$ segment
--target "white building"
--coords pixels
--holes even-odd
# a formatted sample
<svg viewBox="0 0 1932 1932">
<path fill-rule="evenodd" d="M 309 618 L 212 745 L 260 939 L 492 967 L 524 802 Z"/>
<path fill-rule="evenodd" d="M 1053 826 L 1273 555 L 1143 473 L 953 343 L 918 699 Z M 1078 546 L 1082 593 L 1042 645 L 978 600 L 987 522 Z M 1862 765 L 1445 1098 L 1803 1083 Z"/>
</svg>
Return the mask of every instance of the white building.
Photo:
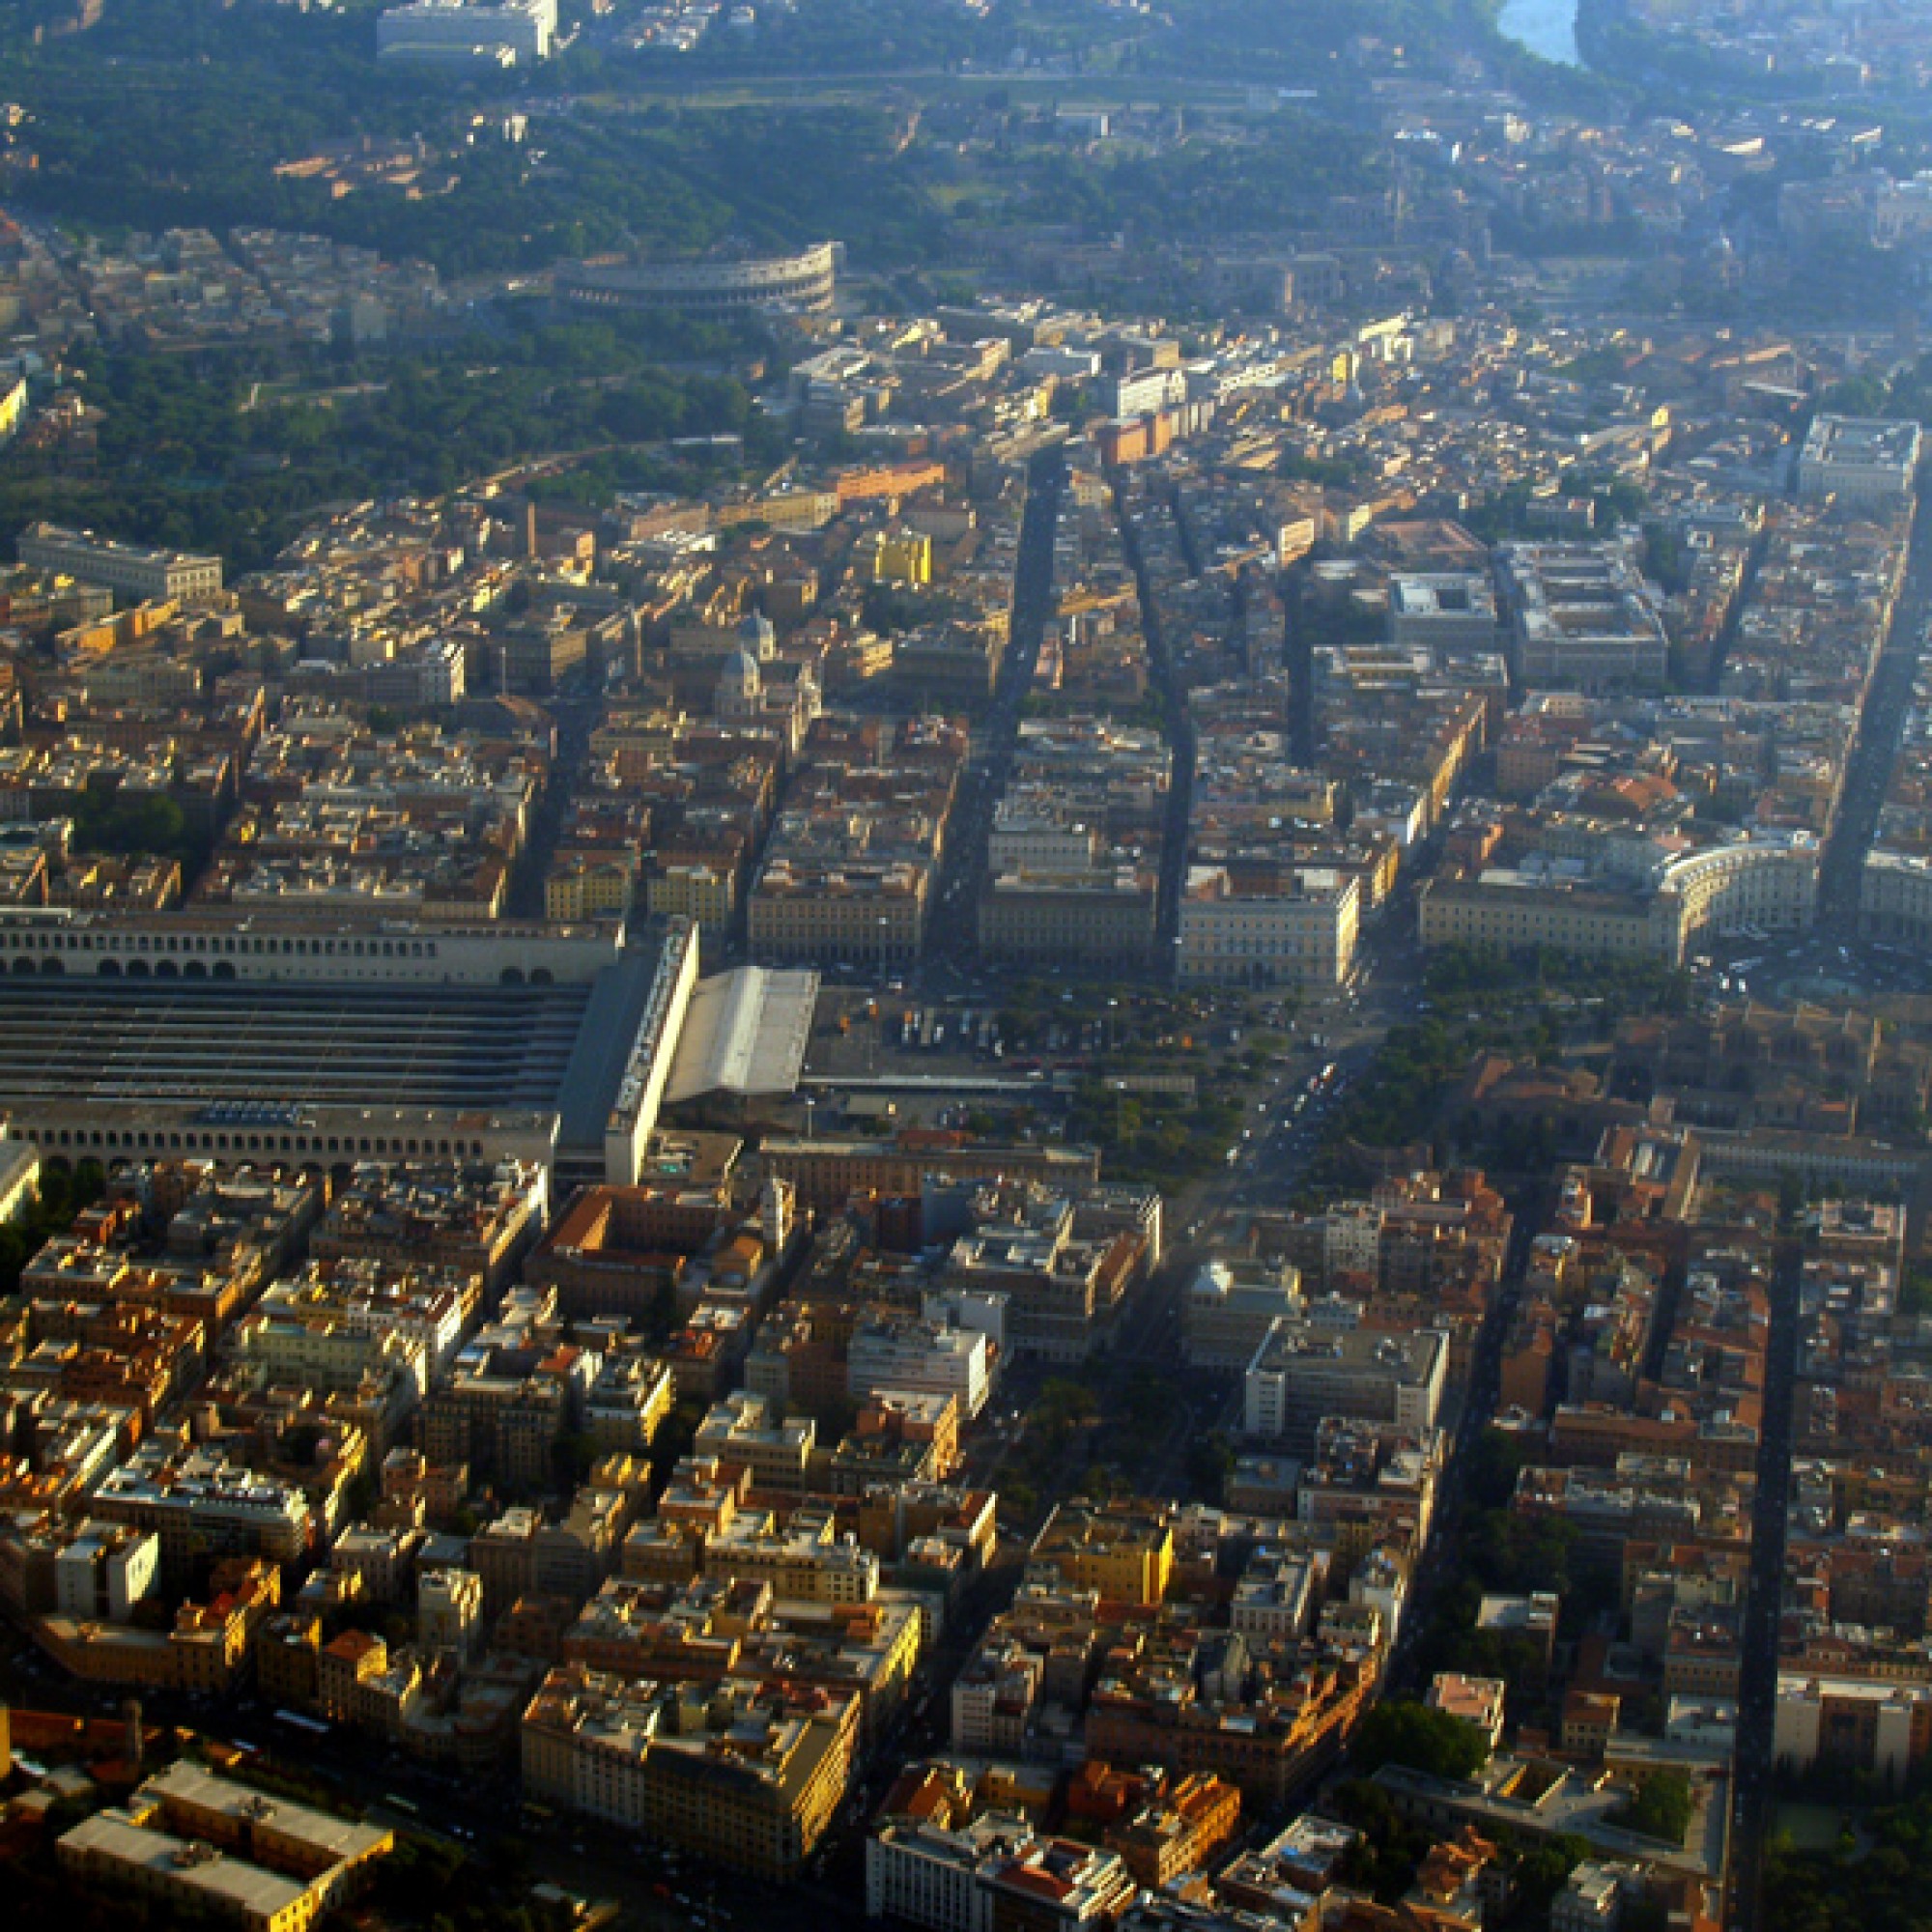
<svg viewBox="0 0 1932 1932">
<path fill-rule="evenodd" d="M 410 4 L 389 9 L 378 18 L 377 40 L 378 59 L 475 63 L 497 66 L 526 65 L 549 56 L 557 27 L 556 0 L 493 0 L 493 4 L 477 4 L 475 0 L 410 0 Z"/>
<path fill-rule="evenodd" d="M 1007 1859 L 1035 1840 L 1032 1829 L 1023 1818 L 989 1813 L 968 1825 L 952 1831 L 929 1823 L 889 1822 L 868 1838 L 866 1857 L 867 1918 L 887 1918 L 933 1932 L 992 1932 L 994 1897 L 980 1876 L 991 1861 Z"/>
<path fill-rule="evenodd" d="M 1396 573 L 1389 582 L 1389 619 L 1391 642 L 1401 648 L 1417 647 L 1457 652 L 1495 650 L 1500 636 L 1497 599 L 1491 580 L 1479 572 Z"/>
<path fill-rule="evenodd" d="M 922 1294 L 921 1313 L 925 1321 L 982 1333 L 990 1346 L 989 1368 L 994 1375 L 1008 1350 L 1008 1321 L 1011 1295 L 1000 1291 L 954 1288 L 928 1290 Z"/>
<path fill-rule="evenodd" d="M 1360 914 L 1360 889 L 1357 879 L 1325 869 L 1310 869 L 1296 874 L 1296 892 L 1286 895 L 1237 896 L 1224 867 L 1191 867 L 1180 907 L 1177 968 L 1179 982 L 1331 987 L 1346 981 L 1353 967 Z"/>
<path fill-rule="evenodd" d="M 80 1523 L 54 1559 L 56 1608 L 61 1615 L 122 1624 L 156 1585 L 161 1548 L 157 1535 L 118 1523 L 90 1521 Z"/>
<path fill-rule="evenodd" d="M 371 703 L 396 705 L 414 709 L 443 706 L 459 702 L 467 694 L 467 654 L 462 638 L 450 635 L 426 639 L 400 655 L 363 669 L 363 693 Z"/>
<path fill-rule="evenodd" d="M 1017 367 L 1025 375 L 1077 384 L 1097 377 L 1101 371 L 1101 357 L 1097 352 L 1063 344 L 1041 344 L 1026 350 L 1018 359 Z"/>
<path fill-rule="evenodd" d="M 1530 689 L 1614 693 L 1664 690 L 1669 676 L 1669 643 L 1662 617 L 1660 593 L 1642 576 L 1630 550 L 1623 545 L 1572 542 L 1541 544 L 1516 543 L 1500 546 L 1496 554 L 1498 577 L 1510 613 L 1510 641 L 1519 679 Z"/>
<path fill-rule="evenodd" d="M 1317 1424 L 1330 1414 L 1389 1423 L 1402 1430 L 1421 1432 L 1435 1425 L 1447 1373 L 1448 1339 L 1439 1329 L 1395 1335 L 1361 1329 L 1341 1329 L 1307 1321 L 1276 1321 L 1248 1368 L 1245 1378 L 1244 1428 L 1251 1437 L 1285 1440 L 1305 1451 L 1313 1445 Z"/>
<path fill-rule="evenodd" d="M 1236 1583 L 1230 1608 L 1230 1629 L 1237 1634 L 1265 1641 L 1291 1641 L 1304 1635 L 1311 1626 L 1324 1575 L 1312 1552 L 1270 1549 L 1259 1549 Z"/>
<path fill-rule="evenodd" d="M 1385 1217 L 1382 1208 L 1366 1200 L 1332 1204 L 1321 1217 L 1322 1255 L 1325 1280 L 1340 1274 L 1378 1275 L 1380 1249 Z"/>
<path fill-rule="evenodd" d="M 1117 417 L 1130 417 L 1152 413 L 1185 402 L 1187 390 L 1185 372 L 1179 368 L 1158 368 L 1133 371 L 1116 378 L 1112 384 L 1112 414 Z"/>
<path fill-rule="evenodd" d="M 1925 1707 L 1932 1704 L 1932 1686 L 1781 1670 L 1778 1677 L 1774 1734 L 1774 1762 L 1778 1769 L 1802 1776 L 1826 1753 L 1833 1763 L 1872 1773 L 1881 1784 L 1899 1789 L 1912 1763 L 1913 1731 L 1927 1720 Z"/>
<path fill-rule="evenodd" d="M 134 598 L 194 603 L 218 594 L 222 586 L 221 559 L 131 545 L 43 522 L 30 526 L 15 541 L 18 562 L 34 569 L 66 575 Z"/>
<path fill-rule="evenodd" d="M 1437 1673 L 1432 1681 L 1425 1701 L 1429 1707 L 1471 1724 L 1483 1732 L 1492 1749 L 1501 1744 L 1505 1720 L 1506 1686 L 1502 1680 L 1446 1671 Z"/>
<path fill-rule="evenodd" d="M 1023 1750 L 1043 1677 L 1044 1658 L 1013 1637 L 990 1634 L 952 1685 L 950 1696 L 950 1739 L 953 1752 L 971 1755 L 1016 1755 Z"/>
<path fill-rule="evenodd" d="M 643 1155 L 655 1128 L 675 1060 L 677 1042 L 696 988 L 700 952 L 700 931 L 695 921 L 672 919 L 659 962 L 604 1131 L 604 1181 L 624 1187 L 637 1182 Z"/>
<path fill-rule="evenodd" d="M 1379 1547 L 1367 1552 L 1350 1576 L 1347 1595 L 1348 1605 L 1374 1612 L 1378 1623 L 1379 1644 L 1392 1647 L 1400 1630 L 1410 1580 L 1406 1563 L 1392 1548 Z M 1322 1612 L 1325 1618 L 1332 1606 Z"/>
<path fill-rule="evenodd" d="M 443 1651 L 467 1658 L 482 1632 L 483 1585 L 480 1575 L 466 1569 L 440 1568 L 424 1571 L 418 1581 L 417 1640 L 419 1648 L 429 1656 Z"/>
<path fill-rule="evenodd" d="M 1616 1932 L 1622 1921 L 1626 1898 L 1643 1889 L 1644 1873 L 1641 1866 L 1629 1863 L 1584 1860 L 1574 1868 L 1564 1889 L 1551 1903 L 1549 1918 L 1550 1932 Z"/>
<path fill-rule="evenodd" d="M 1195 1368 L 1245 1370 L 1276 1320 L 1296 1317 L 1304 1311 L 1298 1271 L 1290 1265 L 1251 1260 L 1214 1258 L 1203 1264 L 1188 1284 L 1183 1308 L 1183 1335 L 1188 1363 Z"/>
<path fill-rule="evenodd" d="M 1813 422 L 1800 455 L 1797 476 L 1800 497 L 1809 501 L 1834 497 L 1851 504 L 1900 503 L 1911 497 L 1921 453 L 1922 432 L 1917 421 L 1859 420 L 1821 413 Z"/>
<path fill-rule="evenodd" d="M 962 1419 L 979 1415 L 990 1392 L 987 1336 L 974 1328 L 945 1326 L 924 1321 L 872 1321 L 855 1330 L 847 1353 L 848 1391 L 856 1400 L 889 1389 L 955 1397 Z"/>
<path fill-rule="evenodd" d="M 1922 170 L 1913 177 L 1898 180 L 1882 174 L 1874 181 L 1870 227 L 1870 240 L 1878 248 L 1893 248 L 1905 243 L 1924 241 L 1932 232 L 1932 174 Z"/>
</svg>

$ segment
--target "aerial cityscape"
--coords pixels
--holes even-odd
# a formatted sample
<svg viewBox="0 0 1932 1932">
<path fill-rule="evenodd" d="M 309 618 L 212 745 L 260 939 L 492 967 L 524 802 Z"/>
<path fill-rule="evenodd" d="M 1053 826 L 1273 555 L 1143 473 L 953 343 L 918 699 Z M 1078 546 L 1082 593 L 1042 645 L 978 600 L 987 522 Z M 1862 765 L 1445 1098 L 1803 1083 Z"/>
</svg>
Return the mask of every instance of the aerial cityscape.
<svg viewBox="0 0 1932 1932">
<path fill-rule="evenodd" d="M 22 1932 L 1932 1932 L 1932 9 L 1921 0 L 33 0 L 0 4 L 0 1917 Z"/>
</svg>

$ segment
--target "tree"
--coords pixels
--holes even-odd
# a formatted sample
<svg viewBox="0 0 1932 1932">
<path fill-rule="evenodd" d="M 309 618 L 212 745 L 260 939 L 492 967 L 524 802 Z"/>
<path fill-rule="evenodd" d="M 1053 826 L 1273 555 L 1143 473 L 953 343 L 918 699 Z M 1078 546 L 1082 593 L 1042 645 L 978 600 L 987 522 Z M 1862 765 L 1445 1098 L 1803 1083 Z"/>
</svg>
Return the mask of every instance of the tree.
<svg viewBox="0 0 1932 1932">
<path fill-rule="evenodd" d="M 1667 1769 L 1648 1773 L 1640 1778 L 1631 1798 L 1613 1813 L 1613 1822 L 1622 1828 L 1677 1846 L 1683 1846 L 1694 1807 L 1690 1780 L 1683 1773 Z"/>
<path fill-rule="evenodd" d="M 1389 1699 L 1378 1704 L 1360 1725 L 1351 1753 L 1351 1764 L 1364 1778 L 1385 1764 L 1393 1764 L 1441 1778 L 1466 1780 L 1482 1768 L 1491 1754 L 1488 1741 L 1476 1726 L 1454 1716 L 1407 1699 Z"/>
<path fill-rule="evenodd" d="M 1217 1431 L 1205 1435 L 1191 1435 L 1185 1454 L 1184 1467 L 1190 1490 L 1209 1501 L 1218 1504 L 1225 1497 L 1227 1482 L 1235 1467 L 1235 1452 L 1226 1435 Z"/>
<path fill-rule="evenodd" d="M 124 857 L 161 856 L 185 860 L 192 855 L 193 845 L 181 806 L 163 795 L 124 791 L 113 780 L 97 776 L 89 779 L 77 803 L 74 815 L 74 841 L 78 849 Z"/>
<path fill-rule="evenodd" d="M 1037 1421 L 1078 1424 L 1095 1419 L 1099 1412 L 1099 1403 L 1093 1389 L 1071 1378 L 1056 1377 L 1045 1381 L 1034 1406 L 1034 1414 Z"/>
<path fill-rule="evenodd" d="M 1472 1507 L 1480 1509 L 1504 1508 L 1512 1498 L 1520 1473 L 1531 1459 L 1530 1453 L 1514 1433 L 1489 1428 L 1471 1444 L 1464 1464 L 1464 1491 Z"/>
<path fill-rule="evenodd" d="M 1428 1832 L 1405 1819 L 1384 1788 L 1366 1778 L 1353 1778 L 1340 1785 L 1333 1796 L 1335 1808 L 1361 1835 L 1346 1852 L 1340 1873 L 1346 1884 L 1370 1891 L 1382 1904 L 1394 1904 L 1408 1888 L 1431 1840 Z"/>
<path fill-rule="evenodd" d="M 1532 1924 L 1545 1920 L 1552 1901 L 1565 1886 L 1574 1868 L 1591 1855 L 1588 1840 L 1568 1833 L 1533 1840 L 1521 1849 L 1514 1869 L 1520 1912 Z"/>
</svg>

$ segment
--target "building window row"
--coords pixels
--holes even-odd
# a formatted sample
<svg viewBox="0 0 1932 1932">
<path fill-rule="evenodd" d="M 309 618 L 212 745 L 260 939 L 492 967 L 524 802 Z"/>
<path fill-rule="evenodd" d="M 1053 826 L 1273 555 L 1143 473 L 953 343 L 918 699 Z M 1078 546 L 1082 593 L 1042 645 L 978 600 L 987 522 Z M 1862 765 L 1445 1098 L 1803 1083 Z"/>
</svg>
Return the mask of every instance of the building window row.
<svg viewBox="0 0 1932 1932">
<path fill-rule="evenodd" d="M 54 1128 L 22 1123 L 22 1136 L 44 1148 L 69 1148 L 128 1153 L 156 1153 L 178 1150 L 206 1151 L 359 1155 L 481 1157 L 486 1148 L 480 1140 L 232 1132 L 189 1129 L 181 1130 Z"/>
<path fill-rule="evenodd" d="M 169 935 L 121 934 L 32 930 L 14 934 L 15 942 L 26 949 L 41 950 L 180 953 L 342 955 L 398 957 L 438 957 L 437 941 L 350 940 L 191 934 Z"/>
</svg>

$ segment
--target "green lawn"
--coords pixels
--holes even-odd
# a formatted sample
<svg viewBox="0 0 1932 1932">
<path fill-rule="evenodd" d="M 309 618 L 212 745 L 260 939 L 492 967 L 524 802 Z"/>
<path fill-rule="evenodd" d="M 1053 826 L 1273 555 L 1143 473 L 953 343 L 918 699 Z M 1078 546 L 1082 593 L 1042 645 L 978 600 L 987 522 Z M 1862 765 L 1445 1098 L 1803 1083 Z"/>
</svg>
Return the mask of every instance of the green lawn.
<svg viewBox="0 0 1932 1932">
<path fill-rule="evenodd" d="M 1833 1807 L 1814 1804 L 1780 1802 L 1776 1807 L 1774 1830 L 1789 1838 L 1795 1849 L 1801 1852 L 1827 1851 L 1836 1844 L 1840 1834 L 1842 1814 Z"/>
</svg>

